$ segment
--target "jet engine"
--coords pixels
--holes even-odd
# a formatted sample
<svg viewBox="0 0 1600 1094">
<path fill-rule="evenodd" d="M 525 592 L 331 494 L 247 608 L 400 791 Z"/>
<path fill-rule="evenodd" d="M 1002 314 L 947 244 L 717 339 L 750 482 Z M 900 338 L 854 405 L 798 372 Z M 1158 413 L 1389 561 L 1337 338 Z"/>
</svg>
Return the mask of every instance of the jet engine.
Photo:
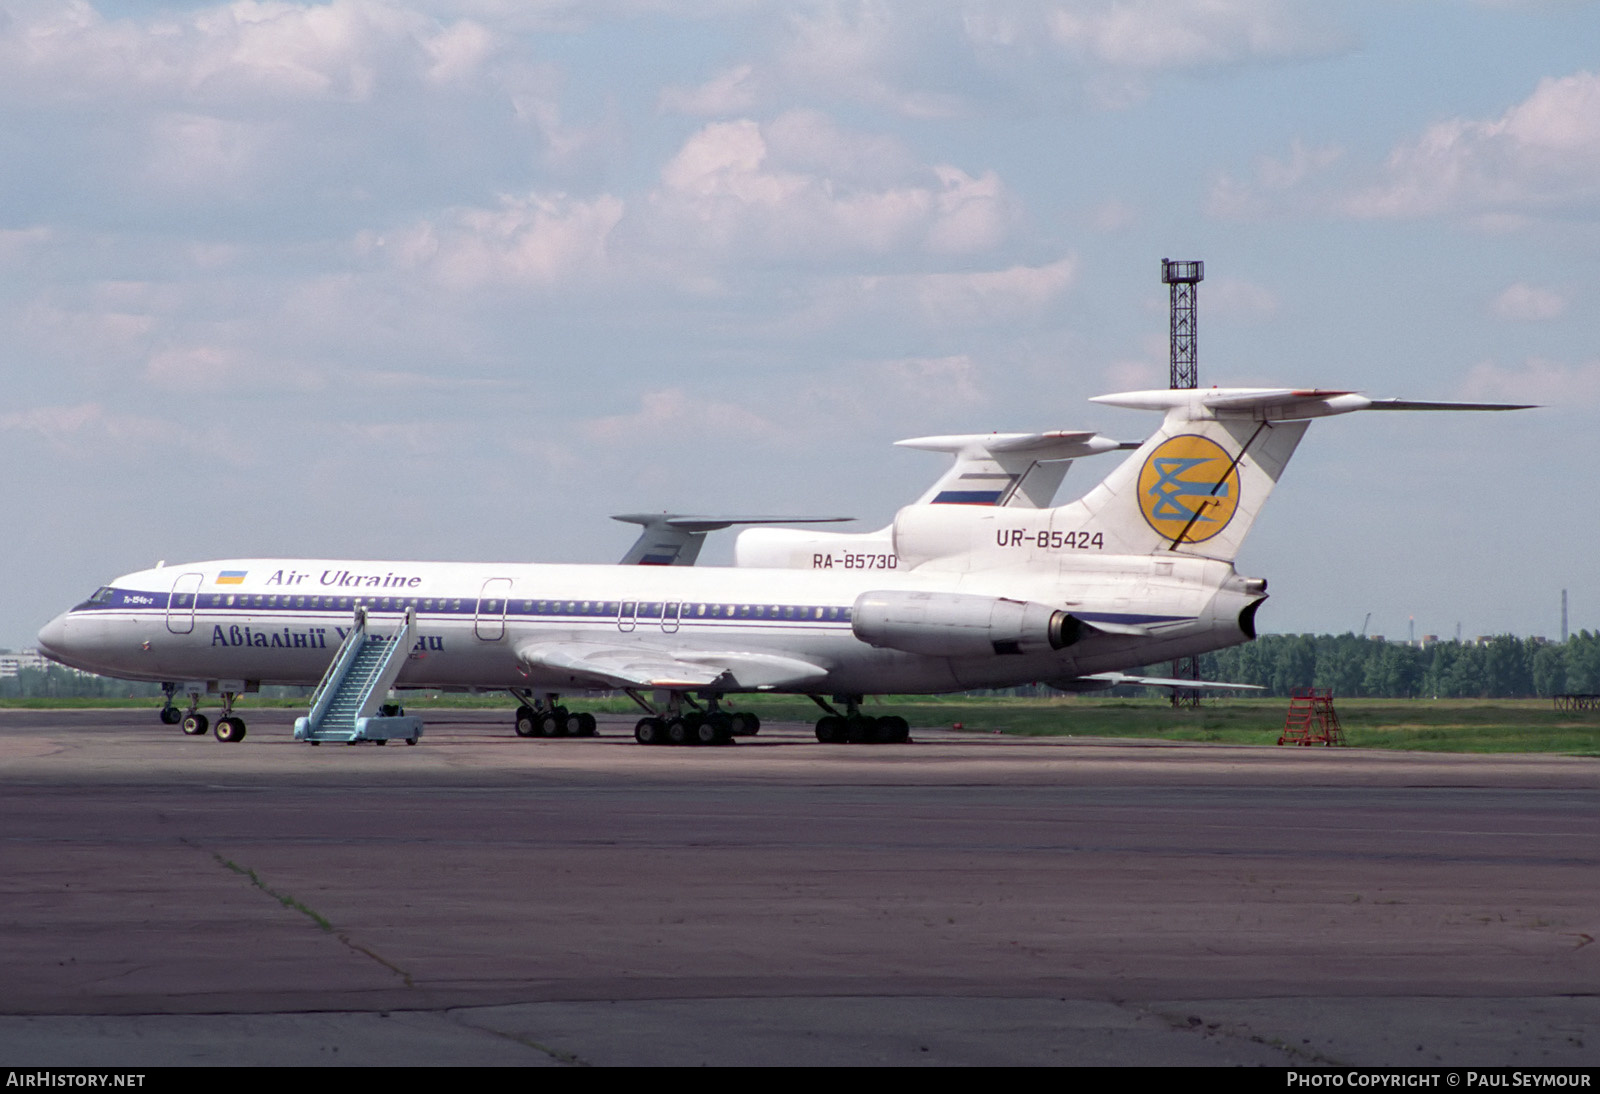
<svg viewBox="0 0 1600 1094">
<path fill-rule="evenodd" d="M 852 630 L 857 638 L 874 646 L 933 656 L 968 657 L 1035 653 L 1061 649 L 1079 640 L 1081 623 L 1067 612 L 1038 603 L 977 595 L 890 590 L 865 592 L 856 599 L 852 612 Z"/>
</svg>

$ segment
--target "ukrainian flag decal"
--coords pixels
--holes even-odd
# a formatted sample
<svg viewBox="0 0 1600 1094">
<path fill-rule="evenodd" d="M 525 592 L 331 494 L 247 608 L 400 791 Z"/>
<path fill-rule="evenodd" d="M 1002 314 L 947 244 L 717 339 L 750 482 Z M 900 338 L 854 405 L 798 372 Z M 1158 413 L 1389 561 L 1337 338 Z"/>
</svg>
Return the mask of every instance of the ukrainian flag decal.
<svg viewBox="0 0 1600 1094">
<path fill-rule="evenodd" d="M 221 571 L 215 580 L 215 584 L 222 585 L 235 585 L 244 583 L 248 571 L 234 570 Z"/>
<path fill-rule="evenodd" d="M 1187 544 L 1202 542 L 1220 533 L 1231 522 L 1239 503 L 1240 481 L 1234 459 L 1217 443 L 1200 435 L 1179 435 L 1166 440 L 1147 458 L 1138 478 L 1139 507 L 1147 522 L 1162 538 Z"/>
</svg>

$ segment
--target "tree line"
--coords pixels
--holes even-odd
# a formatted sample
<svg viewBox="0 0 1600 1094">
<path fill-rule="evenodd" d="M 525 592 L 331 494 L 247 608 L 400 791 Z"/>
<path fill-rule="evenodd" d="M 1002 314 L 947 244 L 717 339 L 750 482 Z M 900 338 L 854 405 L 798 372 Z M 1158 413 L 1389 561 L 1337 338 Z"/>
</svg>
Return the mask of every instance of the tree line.
<svg viewBox="0 0 1600 1094">
<path fill-rule="evenodd" d="M 1517 698 L 1600 693 L 1600 634 L 1582 630 L 1562 644 L 1501 634 L 1484 643 L 1438 642 L 1423 646 L 1401 644 L 1353 635 L 1265 635 L 1243 645 L 1202 655 L 1199 662 L 1202 680 L 1256 684 L 1275 696 L 1287 696 L 1297 687 L 1331 688 L 1335 696 L 1391 698 Z"/>
</svg>

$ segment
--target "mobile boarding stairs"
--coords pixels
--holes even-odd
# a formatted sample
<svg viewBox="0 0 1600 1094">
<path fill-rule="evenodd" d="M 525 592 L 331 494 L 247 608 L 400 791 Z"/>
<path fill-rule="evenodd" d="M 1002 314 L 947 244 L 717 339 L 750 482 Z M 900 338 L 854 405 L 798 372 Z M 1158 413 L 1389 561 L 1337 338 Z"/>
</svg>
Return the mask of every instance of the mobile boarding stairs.
<svg viewBox="0 0 1600 1094">
<path fill-rule="evenodd" d="M 391 637 L 370 632 L 366 609 L 357 607 L 354 626 L 345 639 L 312 697 L 309 715 L 295 720 L 294 739 L 317 744 L 326 741 L 353 743 L 367 739 L 383 745 L 392 739 L 403 739 L 413 746 L 422 733 L 422 719 L 400 713 L 383 713 L 384 699 L 406 662 L 416 631 L 415 609 L 408 609 L 399 631 Z"/>
</svg>

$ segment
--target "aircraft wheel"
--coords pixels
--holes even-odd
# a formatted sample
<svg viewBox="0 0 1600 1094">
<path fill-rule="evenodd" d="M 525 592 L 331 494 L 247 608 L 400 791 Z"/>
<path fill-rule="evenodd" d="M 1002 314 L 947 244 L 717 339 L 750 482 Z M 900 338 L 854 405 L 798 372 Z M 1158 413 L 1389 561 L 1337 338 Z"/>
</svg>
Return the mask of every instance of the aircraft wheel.
<svg viewBox="0 0 1600 1094">
<path fill-rule="evenodd" d="M 597 721 L 593 714 L 585 712 L 577 715 L 572 719 L 573 732 L 576 736 L 585 737 L 595 737 L 597 732 Z"/>
<path fill-rule="evenodd" d="M 214 736 L 219 742 L 230 743 L 235 743 L 243 740 L 246 734 L 246 726 L 242 719 L 230 716 L 219 719 L 214 730 Z"/>
<path fill-rule="evenodd" d="M 204 714 L 194 713 L 183 718 L 181 723 L 182 733 L 191 736 L 204 736 L 210 727 L 209 720 Z"/>
<path fill-rule="evenodd" d="M 531 706 L 523 705 L 517 709 L 515 717 L 515 731 L 518 736 L 526 738 L 539 735 L 539 722 L 537 713 Z"/>
<path fill-rule="evenodd" d="M 721 745 L 731 742 L 731 720 L 727 715 L 717 714 L 702 719 L 694 728 L 694 738 L 696 743 L 704 745 Z"/>
<path fill-rule="evenodd" d="M 541 721 L 549 735 L 555 737 L 564 737 L 568 735 L 569 729 L 569 721 L 565 708 L 556 708 L 555 710 L 547 713 Z"/>
<path fill-rule="evenodd" d="M 637 722 L 635 730 L 635 738 L 638 743 L 648 745 L 663 743 L 664 737 L 664 727 L 660 720 L 652 717 L 646 717 Z"/>
<path fill-rule="evenodd" d="M 691 729 L 682 717 L 670 719 L 666 727 L 666 734 L 668 742 L 674 745 L 681 745 L 690 743 L 694 740 Z"/>
<path fill-rule="evenodd" d="M 877 720 L 868 716 L 856 715 L 846 719 L 845 732 L 845 739 L 852 743 L 861 743 L 873 739 L 875 727 Z"/>
<path fill-rule="evenodd" d="M 906 743 L 909 739 L 909 724 L 904 718 L 897 716 L 892 716 L 882 719 L 882 725 L 886 731 L 885 740 L 890 743 Z"/>
<path fill-rule="evenodd" d="M 817 740 L 822 743 L 838 743 L 844 739 L 845 724 L 843 719 L 835 715 L 826 715 L 818 719 L 815 729 Z"/>
<path fill-rule="evenodd" d="M 161 722 L 166 725 L 176 725 L 182 720 L 183 716 L 181 712 L 175 707 L 167 706 L 160 709 L 158 716 Z"/>
<path fill-rule="evenodd" d="M 759 732 L 760 722 L 759 718 L 754 714 L 746 712 L 737 712 L 729 715 L 730 723 L 730 733 L 734 736 L 754 736 Z"/>
</svg>

